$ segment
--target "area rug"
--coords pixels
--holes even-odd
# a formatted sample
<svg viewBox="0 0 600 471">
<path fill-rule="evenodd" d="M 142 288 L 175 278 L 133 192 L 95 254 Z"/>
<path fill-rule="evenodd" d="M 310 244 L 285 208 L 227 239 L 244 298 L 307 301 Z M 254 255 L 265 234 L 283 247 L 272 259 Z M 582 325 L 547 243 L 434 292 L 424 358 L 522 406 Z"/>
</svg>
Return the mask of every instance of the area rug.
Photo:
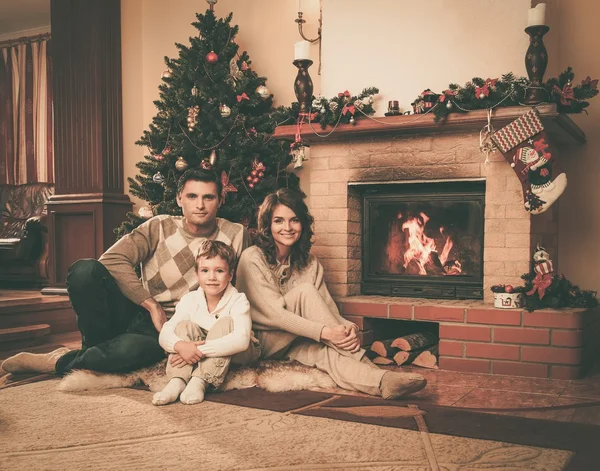
<svg viewBox="0 0 600 471">
<path fill-rule="evenodd" d="M 0 390 L 0 469 L 56 470 L 103 469 L 286 470 L 416 470 L 439 469 L 450 470 L 497 469 L 562 470 L 577 453 L 548 447 L 513 444 L 505 441 L 436 433 L 429 429 L 429 411 L 408 404 L 380 401 L 363 403 L 361 398 L 348 398 L 329 393 L 302 391 L 277 394 L 278 402 L 263 391 L 252 389 L 210 395 L 208 401 L 191 407 L 179 403 L 158 408 L 151 404 L 152 392 L 134 389 L 121 389 L 73 393 L 57 391 L 58 380 L 53 379 Z M 392 415 L 412 426 L 368 423 L 371 417 L 383 414 L 390 418 L 389 407 L 394 407 Z"/>
</svg>

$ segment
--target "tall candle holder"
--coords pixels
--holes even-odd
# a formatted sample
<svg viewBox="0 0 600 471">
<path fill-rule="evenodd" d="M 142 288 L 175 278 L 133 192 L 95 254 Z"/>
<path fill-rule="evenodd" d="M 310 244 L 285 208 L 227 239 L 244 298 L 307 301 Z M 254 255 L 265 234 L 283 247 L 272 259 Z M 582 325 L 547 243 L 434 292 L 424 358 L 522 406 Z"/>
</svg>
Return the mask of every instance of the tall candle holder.
<svg viewBox="0 0 600 471">
<path fill-rule="evenodd" d="M 545 98 L 545 91 L 542 87 L 543 77 L 547 67 L 548 59 L 547 52 L 543 42 L 543 36 L 551 29 L 546 25 L 534 25 L 526 28 L 525 31 L 530 37 L 530 43 L 525 58 L 526 71 L 531 82 L 530 88 L 526 89 L 524 104 L 533 105 L 541 103 Z"/>
<path fill-rule="evenodd" d="M 308 59 L 299 59 L 292 62 L 299 70 L 294 83 L 294 89 L 297 100 L 300 106 L 300 115 L 306 115 L 310 114 L 313 92 L 313 83 L 308 71 L 309 67 L 313 64 L 313 61 Z"/>
</svg>

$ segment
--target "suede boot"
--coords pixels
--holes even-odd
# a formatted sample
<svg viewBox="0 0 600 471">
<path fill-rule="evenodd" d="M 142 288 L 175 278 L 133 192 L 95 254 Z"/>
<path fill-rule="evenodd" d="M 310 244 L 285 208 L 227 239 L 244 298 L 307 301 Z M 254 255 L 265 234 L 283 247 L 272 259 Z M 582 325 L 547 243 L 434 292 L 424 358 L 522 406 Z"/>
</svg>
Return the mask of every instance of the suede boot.
<svg viewBox="0 0 600 471">
<path fill-rule="evenodd" d="M 37 354 L 25 352 L 20 353 L 8 358 L 2 363 L 1 368 L 5 371 L 11 373 L 20 373 L 33 372 L 51 374 L 57 373 L 55 367 L 57 360 L 70 351 L 70 348 L 62 347 L 51 352 L 43 354 Z"/>
<path fill-rule="evenodd" d="M 424 388 L 428 381 L 422 376 L 418 374 L 408 373 L 401 373 L 389 371 L 383 375 L 380 387 L 381 395 L 383 399 L 396 399 L 401 397 L 418 391 Z"/>
</svg>

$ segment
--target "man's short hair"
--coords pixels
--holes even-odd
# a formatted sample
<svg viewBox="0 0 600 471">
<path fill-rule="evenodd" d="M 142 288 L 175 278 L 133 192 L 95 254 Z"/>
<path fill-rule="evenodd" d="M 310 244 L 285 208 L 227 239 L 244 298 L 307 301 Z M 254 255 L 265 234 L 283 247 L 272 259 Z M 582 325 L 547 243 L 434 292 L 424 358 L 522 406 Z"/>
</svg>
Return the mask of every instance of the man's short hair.
<svg viewBox="0 0 600 471">
<path fill-rule="evenodd" d="M 201 258 L 211 259 L 216 257 L 220 257 L 227 262 L 229 268 L 229 272 L 233 272 L 235 269 L 237 258 L 235 250 L 229 245 L 223 242 L 215 240 L 205 240 L 201 245 L 198 250 L 195 261 L 196 272 Z"/>
<path fill-rule="evenodd" d="M 178 181 L 177 188 L 177 194 L 180 195 L 187 181 L 191 181 L 212 182 L 216 184 L 217 188 L 217 196 L 220 201 L 222 190 L 222 183 L 216 172 L 212 170 L 206 170 L 198 168 L 193 168 L 185 171 L 182 175 Z"/>
</svg>

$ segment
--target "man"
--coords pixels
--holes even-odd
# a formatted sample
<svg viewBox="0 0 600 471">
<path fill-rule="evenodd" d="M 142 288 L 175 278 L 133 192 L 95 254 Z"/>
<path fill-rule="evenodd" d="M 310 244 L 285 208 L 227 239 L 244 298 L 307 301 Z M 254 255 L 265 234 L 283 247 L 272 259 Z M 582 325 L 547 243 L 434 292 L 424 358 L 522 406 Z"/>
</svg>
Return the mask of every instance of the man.
<svg viewBox="0 0 600 471">
<path fill-rule="evenodd" d="M 20 353 L 3 361 L 2 368 L 8 372 L 32 372 L 64 374 L 75 369 L 87 369 L 104 372 L 127 372 L 150 365 L 164 358 L 164 352 L 158 342 L 158 335 L 168 316 L 172 315 L 176 304 L 183 295 L 199 287 L 195 273 L 195 255 L 202 242 L 207 239 L 222 241 L 232 246 L 238 255 L 249 245 L 248 233 L 242 225 L 215 216 L 222 202 L 222 185 L 215 172 L 191 168 L 183 174 L 178 183 L 177 202 L 184 216 L 161 215 L 151 218 L 110 247 L 98 260 L 82 259 L 72 265 L 67 276 L 67 287 L 72 305 L 77 315 L 78 327 L 82 335 L 82 349 L 71 351 L 64 347 L 46 354 Z M 141 265 L 141 281 L 134 270 Z"/>
</svg>

